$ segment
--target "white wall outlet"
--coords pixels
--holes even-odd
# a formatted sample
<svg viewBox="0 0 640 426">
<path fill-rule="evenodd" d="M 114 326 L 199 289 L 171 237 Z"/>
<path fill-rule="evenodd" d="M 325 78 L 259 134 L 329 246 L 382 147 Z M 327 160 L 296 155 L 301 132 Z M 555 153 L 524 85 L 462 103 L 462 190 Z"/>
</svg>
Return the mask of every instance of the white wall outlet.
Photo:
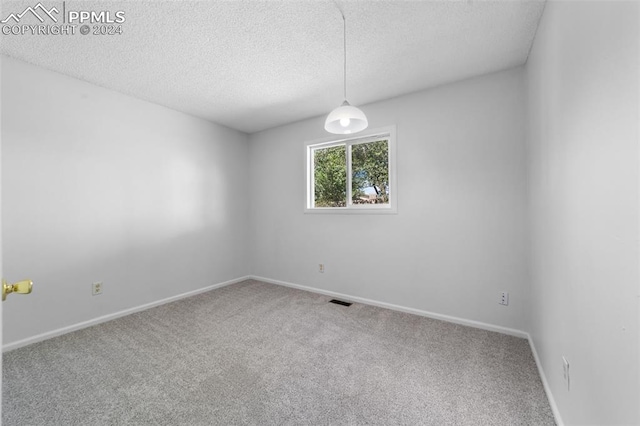
<svg viewBox="0 0 640 426">
<path fill-rule="evenodd" d="M 94 282 L 92 285 L 92 294 L 93 296 L 102 294 L 103 287 L 103 283 L 101 282 Z"/>
<path fill-rule="evenodd" d="M 501 292 L 500 295 L 499 304 L 506 306 L 509 304 L 509 293 L 507 292 Z"/>
<path fill-rule="evenodd" d="M 324 264 L 319 264 L 319 269 L 317 270 L 321 273 L 324 273 L 325 269 L 325 268 Z"/>
<path fill-rule="evenodd" d="M 570 365 L 568 361 L 565 356 L 562 357 L 563 363 L 563 369 L 564 379 L 566 383 L 567 387 L 567 390 L 570 391 Z"/>
</svg>

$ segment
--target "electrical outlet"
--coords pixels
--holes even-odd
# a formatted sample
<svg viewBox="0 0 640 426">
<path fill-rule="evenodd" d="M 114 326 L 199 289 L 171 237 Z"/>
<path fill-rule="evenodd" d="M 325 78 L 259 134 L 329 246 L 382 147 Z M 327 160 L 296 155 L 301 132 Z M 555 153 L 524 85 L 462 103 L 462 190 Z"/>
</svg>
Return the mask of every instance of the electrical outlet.
<svg viewBox="0 0 640 426">
<path fill-rule="evenodd" d="M 509 302 L 509 293 L 507 292 L 501 292 L 499 302 L 499 304 L 506 306 L 508 306 Z"/>
<path fill-rule="evenodd" d="M 564 379 L 566 383 L 567 387 L 567 390 L 570 391 L 570 365 L 568 361 L 565 356 L 562 357 L 563 363 L 563 369 Z"/>
<path fill-rule="evenodd" d="M 101 282 L 96 282 L 92 284 L 92 294 L 93 296 L 102 294 L 103 287 L 103 283 Z"/>
<path fill-rule="evenodd" d="M 319 264 L 319 273 L 324 273 L 325 269 L 325 268 L 324 264 Z"/>
</svg>

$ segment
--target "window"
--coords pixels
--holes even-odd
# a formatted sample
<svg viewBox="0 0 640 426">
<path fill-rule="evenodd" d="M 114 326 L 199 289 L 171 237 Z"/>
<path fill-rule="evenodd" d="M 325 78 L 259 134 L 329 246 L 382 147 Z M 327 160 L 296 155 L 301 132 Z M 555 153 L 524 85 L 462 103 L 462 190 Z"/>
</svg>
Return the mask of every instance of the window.
<svg viewBox="0 0 640 426">
<path fill-rule="evenodd" d="M 395 127 L 385 128 L 346 139 L 314 141 L 306 144 L 307 176 L 306 205 L 305 212 L 318 213 L 396 213 L 395 146 Z"/>
</svg>

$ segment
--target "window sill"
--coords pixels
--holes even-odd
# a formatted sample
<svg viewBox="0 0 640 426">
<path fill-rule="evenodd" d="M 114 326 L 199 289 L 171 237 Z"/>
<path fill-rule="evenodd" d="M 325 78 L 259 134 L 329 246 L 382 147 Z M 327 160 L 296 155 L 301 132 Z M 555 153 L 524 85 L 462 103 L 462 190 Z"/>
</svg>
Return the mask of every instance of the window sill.
<svg viewBox="0 0 640 426">
<path fill-rule="evenodd" d="M 339 208 L 341 207 L 333 208 L 329 207 L 325 208 L 304 208 L 304 214 L 313 214 L 346 215 L 390 215 L 397 214 L 397 208 L 389 206 L 391 207 L 381 207 L 377 208 L 363 207 Z"/>
</svg>

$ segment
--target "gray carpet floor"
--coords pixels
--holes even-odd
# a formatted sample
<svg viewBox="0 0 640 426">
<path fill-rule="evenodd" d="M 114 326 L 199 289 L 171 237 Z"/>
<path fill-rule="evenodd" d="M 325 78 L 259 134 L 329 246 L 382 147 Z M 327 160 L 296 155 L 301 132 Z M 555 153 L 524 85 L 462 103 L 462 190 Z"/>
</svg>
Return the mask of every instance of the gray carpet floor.
<svg viewBox="0 0 640 426">
<path fill-rule="evenodd" d="M 255 281 L 246 281 L 25 347 L 4 354 L 2 423 L 6 425 L 186 425 L 241 424 L 264 425 L 394 424 L 413 425 L 553 425 L 554 421 L 527 340 L 360 304 L 345 307 L 328 303 L 329 297 Z"/>
</svg>

